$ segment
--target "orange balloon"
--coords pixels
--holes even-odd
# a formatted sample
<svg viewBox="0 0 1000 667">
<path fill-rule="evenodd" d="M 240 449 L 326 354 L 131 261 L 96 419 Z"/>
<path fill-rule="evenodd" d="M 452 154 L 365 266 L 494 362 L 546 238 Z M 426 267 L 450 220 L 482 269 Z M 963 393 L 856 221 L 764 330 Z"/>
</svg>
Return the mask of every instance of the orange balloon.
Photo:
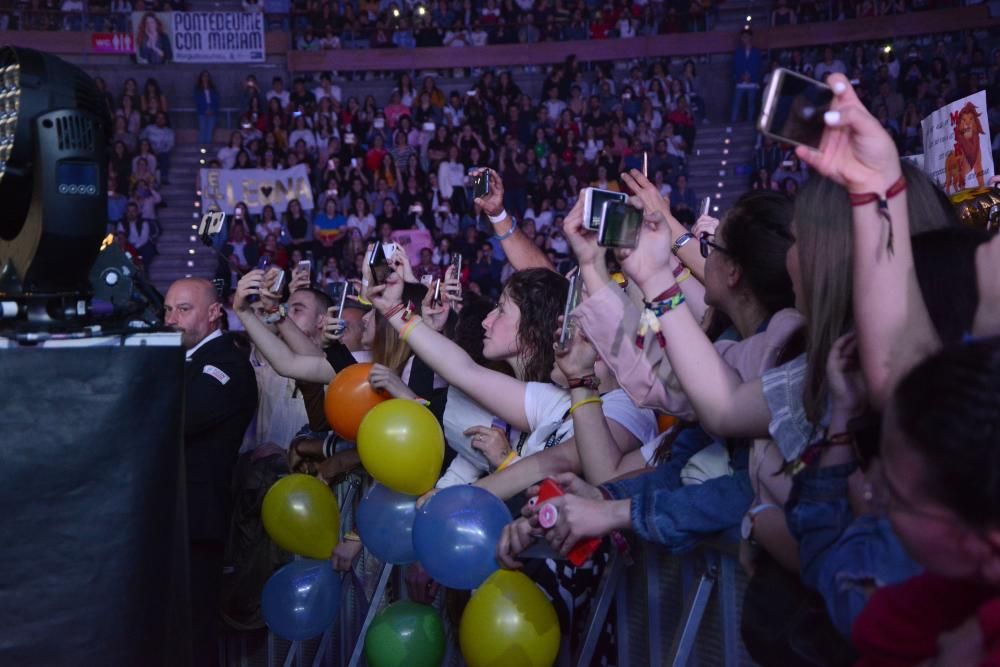
<svg viewBox="0 0 1000 667">
<path fill-rule="evenodd" d="M 337 434 L 350 441 L 355 441 L 362 420 L 373 407 L 386 400 L 388 398 L 372 388 L 368 380 L 373 365 L 369 363 L 358 363 L 347 367 L 336 375 L 327 388 L 324 406 L 328 423 Z"/>
<path fill-rule="evenodd" d="M 674 427 L 679 421 L 675 416 L 662 413 L 657 415 L 658 432 L 662 433 Z"/>
</svg>

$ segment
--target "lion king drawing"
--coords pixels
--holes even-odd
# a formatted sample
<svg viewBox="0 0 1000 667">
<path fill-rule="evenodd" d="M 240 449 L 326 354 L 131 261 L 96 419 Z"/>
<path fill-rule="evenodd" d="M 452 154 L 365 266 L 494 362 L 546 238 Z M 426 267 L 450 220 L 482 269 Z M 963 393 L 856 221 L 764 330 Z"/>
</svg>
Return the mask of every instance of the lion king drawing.
<svg viewBox="0 0 1000 667">
<path fill-rule="evenodd" d="M 979 187 L 983 187 L 984 183 L 980 137 L 984 132 L 980 120 L 980 113 L 972 102 L 968 102 L 958 113 L 951 116 L 954 129 L 955 142 L 953 151 L 949 151 L 945 161 L 945 172 L 946 176 L 945 191 L 951 193 L 965 189 L 968 175 L 970 171 L 975 175 Z"/>
</svg>

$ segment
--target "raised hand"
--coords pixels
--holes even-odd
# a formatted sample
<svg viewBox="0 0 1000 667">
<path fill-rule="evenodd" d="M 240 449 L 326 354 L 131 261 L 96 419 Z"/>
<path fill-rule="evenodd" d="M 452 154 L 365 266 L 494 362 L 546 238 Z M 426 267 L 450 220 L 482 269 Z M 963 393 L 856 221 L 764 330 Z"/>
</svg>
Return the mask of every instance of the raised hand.
<svg viewBox="0 0 1000 667">
<path fill-rule="evenodd" d="M 832 74 L 827 81 L 835 93 L 830 110 L 823 116 L 826 125 L 818 151 L 801 145 L 796 148 L 796 155 L 810 167 L 854 193 L 884 193 L 898 180 L 902 173 L 897 148 L 891 137 L 874 116 L 869 113 L 843 74 Z"/>
</svg>

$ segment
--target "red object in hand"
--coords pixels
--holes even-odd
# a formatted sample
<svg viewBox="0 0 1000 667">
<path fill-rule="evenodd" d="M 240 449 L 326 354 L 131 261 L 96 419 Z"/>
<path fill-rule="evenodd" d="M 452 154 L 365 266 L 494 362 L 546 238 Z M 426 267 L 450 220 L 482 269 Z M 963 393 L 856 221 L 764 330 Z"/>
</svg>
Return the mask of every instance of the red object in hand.
<svg viewBox="0 0 1000 667">
<path fill-rule="evenodd" d="M 588 561 L 600 545 L 602 539 L 597 537 L 579 541 L 568 554 L 568 559 L 574 567 L 579 567 Z M 537 503 L 541 505 L 550 499 L 564 495 L 564 493 L 560 486 L 551 478 L 547 478 L 540 483 L 540 489 L 537 498 Z M 557 508 L 551 507 L 551 511 Z M 539 507 L 540 512 L 544 509 Z"/>
</svg>

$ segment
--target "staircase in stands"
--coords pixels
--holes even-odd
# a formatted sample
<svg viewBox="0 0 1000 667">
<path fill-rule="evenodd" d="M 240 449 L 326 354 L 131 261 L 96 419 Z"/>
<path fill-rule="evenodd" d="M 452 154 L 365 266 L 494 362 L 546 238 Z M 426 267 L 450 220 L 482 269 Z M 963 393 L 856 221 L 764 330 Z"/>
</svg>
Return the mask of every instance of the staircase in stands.
<svg viewBox="0 0 1000 667">
<path fill-rule="evenodd" d="M 710 195 L 713 199 L 711 216 L 720 217 L 747 188 L 752 176 L 753 152 L 757 134 L 752 123 L 746 122 L 735 124 L 713 122 L 709 124 L 700 124 L 697 131 L 694 154 L 689 157 L 689 186 L 699 198 Z"/>
<path fill-rule="evenodd" d="M 163 185 L 159 192 L 168 206 L 158 209 L 158 216 L 161 232 L 158 242 L 159 255 L 154 259 L 150 267 L 151 281 L 163 294 L 174 280 L 188 276 L 212 278 L 216 268 L 216 256 L 211 249 L 201 244 L 196 235 L 196 228 L 200 221 L 200 209 L 194 205 L 197 200 L 199 160 L 203 157 L 199 146 L 193 143 L 183 143 L 183 137 L 179 137 L 173 153 L 169 185 Z"/>
</svg>

